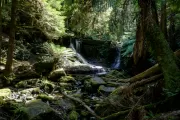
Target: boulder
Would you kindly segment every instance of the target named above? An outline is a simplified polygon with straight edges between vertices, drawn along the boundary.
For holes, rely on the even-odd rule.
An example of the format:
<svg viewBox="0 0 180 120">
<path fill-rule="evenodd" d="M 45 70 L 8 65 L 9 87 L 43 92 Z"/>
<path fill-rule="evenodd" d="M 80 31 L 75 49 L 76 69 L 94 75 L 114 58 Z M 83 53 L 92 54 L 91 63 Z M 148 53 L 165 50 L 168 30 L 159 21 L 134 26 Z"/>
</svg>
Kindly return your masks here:
<svg viewBox="0 0 180 120">
<path fill-rule="evenodd" d="M 54 58 L 49 58 L 48 56 L 47 60 L 45 57 L 43 60 L 41 60 L 33 65 L 33 66 L 37 73 L 47 74 L 48 73 L 52 71 L 54 66 Z"/>
<path fill-rule="evenodd" d="M 75 79 L 71 76 L 63 76 L 58 80 L 61 82 L 75 82 Z"/>
<path fill-rule="evenodd" d="M 92 85 L 94 86 L 101 85 L 105 85 L 106 83 L 103 79 L 97 76 L 94 77 L 90 79 L 89 79 Z"/>
<path fill-rule="evenodd" d="M 60 77 L 65 76 L 66 76 L 66 74 L 63 68 L 58 68 L 60 69 L 57 69 L 51 72 L 48 77 L 50 80 L 57 81 Z"/>
<path fill-rule="evenodd" d="M 45 103 L 40 100 L 36 100 L 32 101 L 28 103 L 24 106 L 20 108 L 17 109 L 21 109 L 19 111 L 23 120 L 62 120 L 64 119 L 62 113 L 61 114 L 56 111 L 49 106 Z"/>
</svg>

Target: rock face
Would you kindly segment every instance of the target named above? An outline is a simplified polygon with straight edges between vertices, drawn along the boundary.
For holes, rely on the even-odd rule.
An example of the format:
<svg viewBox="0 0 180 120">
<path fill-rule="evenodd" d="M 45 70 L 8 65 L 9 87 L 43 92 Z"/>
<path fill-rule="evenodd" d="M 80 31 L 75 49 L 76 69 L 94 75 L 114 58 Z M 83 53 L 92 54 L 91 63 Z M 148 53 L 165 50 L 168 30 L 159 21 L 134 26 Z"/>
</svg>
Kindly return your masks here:
<svg viewBox="0 0 180 120">
<path fill-rule="evenodd" d="M 45 103 L 40 100 L 37 100 L 33 101 L 29 103 L 24 107 L 19 108 L 22 110 L 22 117 L 23 115 L 22 119 L 27 120 L 62 120 L 64 119 L 61 114 L 58 113 Z"/>
</svg>

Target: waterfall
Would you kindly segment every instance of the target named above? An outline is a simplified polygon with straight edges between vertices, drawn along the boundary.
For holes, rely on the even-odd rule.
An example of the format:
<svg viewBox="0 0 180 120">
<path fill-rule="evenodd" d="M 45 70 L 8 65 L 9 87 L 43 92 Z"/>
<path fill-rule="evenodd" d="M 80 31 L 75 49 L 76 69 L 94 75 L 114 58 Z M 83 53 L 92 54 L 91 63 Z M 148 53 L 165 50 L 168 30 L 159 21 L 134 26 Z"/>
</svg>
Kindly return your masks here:
<svg viewBox="0 0 180 120">
<path fill-rule="evenodd" d="M 76 54 L 80 61 L 84 64 L 90 64 L 78 53 L 74 47 L 75 46 L 71 43 L 70 42 L 70 46 L 72 49 Z"/>
<path fill-rule="evenodd" d="M 76 48 L 76 50 L 79 54 L 81 51 L 81 41 L 77 40 L 75 40 Z"/>
<path fill-rule="evenodd" d="M 74 43 L 70 43 L 70 48 L 72 48 L 72 49 L 76 54 L 76 55 L 78 58 L 82 63 L 87 65 L 92 68 L 92 71 L 97 74 L 106 74 L 106 70 L 101 66 L 98 66 L 88 63 L 85 59 L 80 53 L 79 55 L 80 50 L 80 46 L 81 42 L 79 41 L 75 41 L 76 45 L 76 50 L 75 48 L 73 44 Z"/>
<path fill-rule="evenodd" d="M 120 48 L 118 47 L 116 47 L 116 56 L 114 61 L 111 67 L 113 69 L 119 69 L 120 67 L 120 61 L 121 63 L 120 58 Z"/>
</svg>

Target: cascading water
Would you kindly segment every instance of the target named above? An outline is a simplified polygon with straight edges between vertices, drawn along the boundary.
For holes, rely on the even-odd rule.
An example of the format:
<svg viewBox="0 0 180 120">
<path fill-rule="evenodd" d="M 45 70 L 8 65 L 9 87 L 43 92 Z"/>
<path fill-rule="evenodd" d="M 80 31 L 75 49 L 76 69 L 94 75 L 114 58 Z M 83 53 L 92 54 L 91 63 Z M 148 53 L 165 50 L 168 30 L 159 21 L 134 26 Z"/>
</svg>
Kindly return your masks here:
<svg viewBox="0 0 180 120">
<path fill-rule="evenodd" d="M 114 61 L 111 67 L 113 69 L 119 69 L 120 67 L 120 61 L 121 63 L 120 58 L 120 48 L 118 47 L 116 47 L 116 56 Z"/>
<path fill-rule="evenodd" d="M 75 40 L 78 42 L 74 42 L 76 43 L 76 49 L 75 48 L 72 42 L 71 44 L 70 42 L 70 48 L 72 48 L 72 49 L 76 54 L 76 55 L 78 58 L 82 63 L 87 65 L 92 68 L 92 71 L 97 74 L 106 74 L 106 70 L 101 66 L 97 66 L 92 64 L 90 64 L 85 60 L 81 54 L 79 54 L 80 50 L 80 41 Z M 76 50 L 77 48 L 79 50 Z"/>
</svg>

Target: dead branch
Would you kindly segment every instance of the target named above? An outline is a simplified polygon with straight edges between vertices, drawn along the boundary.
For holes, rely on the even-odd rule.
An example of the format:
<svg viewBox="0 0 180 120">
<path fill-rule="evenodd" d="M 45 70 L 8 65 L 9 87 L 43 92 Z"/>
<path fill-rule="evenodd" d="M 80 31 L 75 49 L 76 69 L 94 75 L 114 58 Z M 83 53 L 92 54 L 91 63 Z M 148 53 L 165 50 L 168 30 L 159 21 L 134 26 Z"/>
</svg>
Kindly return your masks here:
<svg viewBox="0 0 180 120">
<path fill-rule="evenodd" d="M 79 99 L 66 94 L 67 93 L 65 93 L 61 91 L 62 94 L 66 97 L 70 99 L 79 103 L 87 109 L 90 113 L 91 114 L 96 117 L 96 118 L 101 119 L 90 107 L 85 104 L 87 103 L 85 103 Z"/>
</svg>

